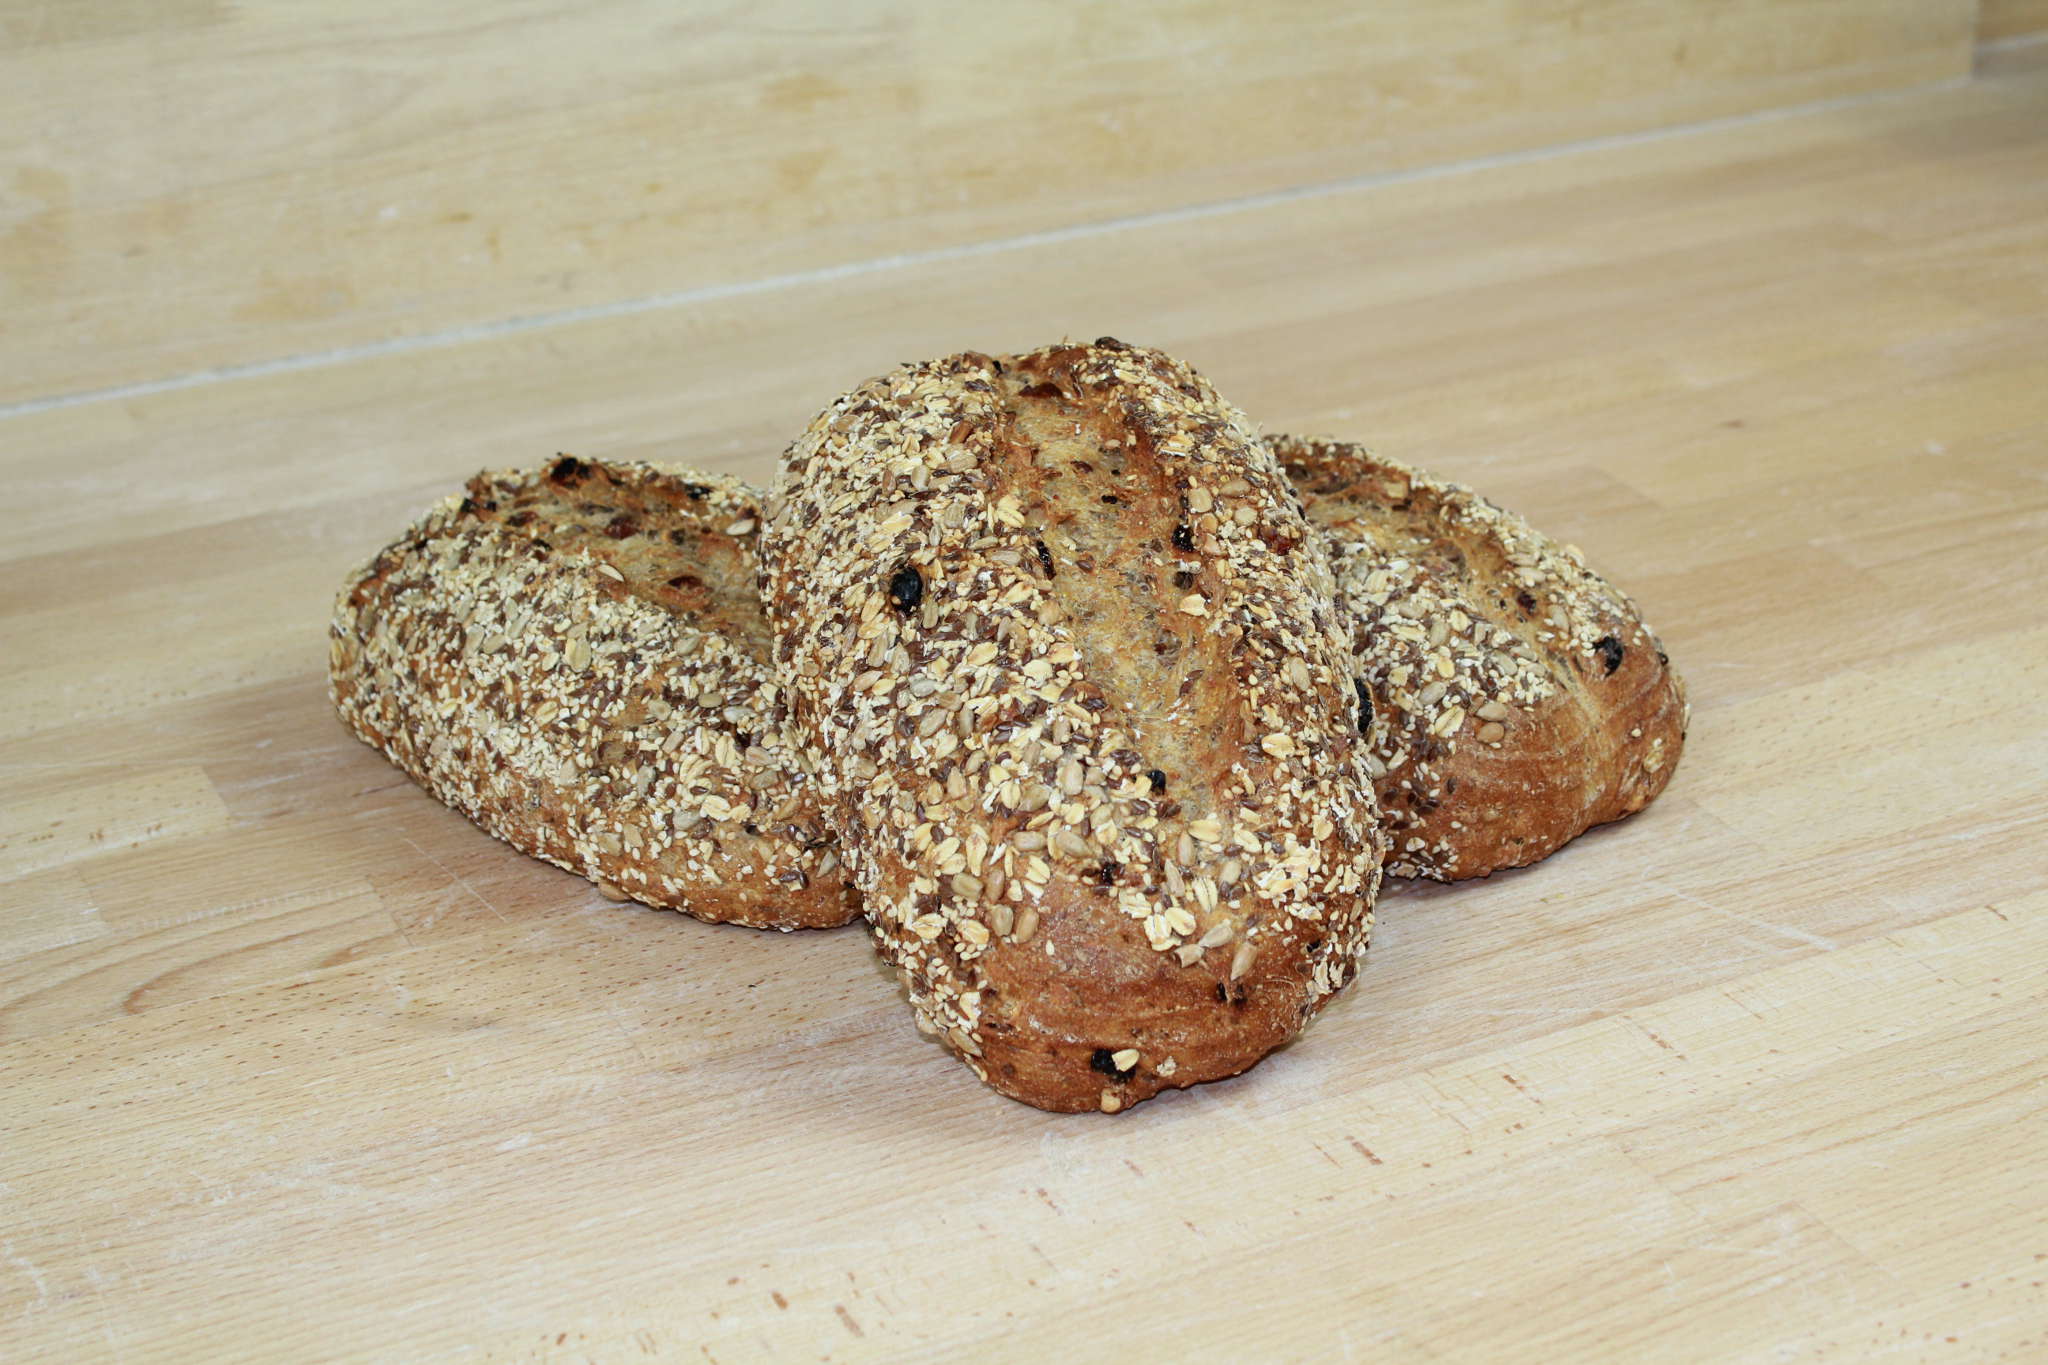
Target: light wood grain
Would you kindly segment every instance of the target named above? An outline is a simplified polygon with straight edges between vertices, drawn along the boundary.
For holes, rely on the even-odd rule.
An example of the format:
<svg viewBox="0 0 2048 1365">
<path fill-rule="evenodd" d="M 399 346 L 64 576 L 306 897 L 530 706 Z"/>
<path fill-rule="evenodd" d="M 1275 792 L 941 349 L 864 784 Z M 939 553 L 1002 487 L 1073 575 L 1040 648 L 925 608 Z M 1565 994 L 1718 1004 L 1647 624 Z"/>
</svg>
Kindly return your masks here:
<svg viewBox="0 0 2048 1365">
<path fill-rule="evenodd" d="M 231 5 L 212 0 L 0 0 L 0 404 L 711 286 L 1417 166 L 1955 77 L 1969 70 L 1974 0 L 1598 0 L 1416 0 L 1252 6 L 1167 0 L 990 7 L 907 0 L 844 6 L 801 0 L 749 5 L 651 0 Z"/>
<path fill-rule="evenodd" d="M 2048 72 L 1799 116 L 547 329 L 0 420 L 0 468 L 16 498 L 0 580 L 0 1354 L 70 1360 L 1132 1359 L 2037 1360 L 2048 1347 L 2048 853 L 2048 388 Z M 1109 1118 L 1054 1118 L 999 1100 L 921 1038 L 858 932 L 764 935 L 606 903 L 579 880 L 517 856 L 428 799 L 333 720 L 322 687 L 327 597 L 352 563 L 475 467 L 579 453 L 685 459 L 758 477 L 780 441 L 840 388 L 910 355 L 1029 345 L 1060 334 L 1115 333 L 1183 352 L 1272 429 L 1326 430 L 1470 481 L 1582 548 L 1637 596 L 1688 679 L 1697 710 L 1685 762 L 1658 804 L 1522 873 L 1390 892 L 1362 979 L 1301 1040 L 1248 1075 Z"/>
<path fill-rule="evenodd" d="M 1980 0 L 1978 36 L 1980 42 L 1992 42 L 2048 35 L 2048 0 Z"/>
</svg>

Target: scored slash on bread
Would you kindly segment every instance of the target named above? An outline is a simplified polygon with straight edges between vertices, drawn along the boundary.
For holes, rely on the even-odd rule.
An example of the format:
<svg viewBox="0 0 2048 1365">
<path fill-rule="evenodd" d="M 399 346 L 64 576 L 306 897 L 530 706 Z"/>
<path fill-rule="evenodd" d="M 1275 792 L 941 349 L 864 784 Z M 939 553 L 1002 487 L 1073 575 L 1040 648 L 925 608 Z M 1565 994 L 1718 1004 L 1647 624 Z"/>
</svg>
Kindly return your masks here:
<svg viewBox="0 0 2048 1365">
<path fill-rule="evenodd" d="M 789 733 L 784 695 L 767 662 L 769 641 L 755 580 L 759 495 L 733 479 L 563 458 L 541 472 L 480 474 L 354 575 L 336 603 L 330 634 L 330 697 L 347 724 L 437 797 L 514 847 L 592 879 L 609 896 L 683 911 L 704 920 L 785 929 L 841 925 L 858 914 L 828 832 L 821 822 L 802 750 Z"/>
<path fill-rule="evenodd" d="M 816 748 L 820 786 L 884 957 L 900 969 L 919 1021 L 998 1091 L 1046 1109 L 1119 1111 L 1161 1090 L 1236 1074 L 1291 1037 L 1353 973 L 1368 932 L 1384 848 L 1356 729 L 1349 633 L 1335 618 L 1330 574 L 1275 460 L 1203 379 L 1165 355 L 1105 339 L 1091 346 L 1058 346 L 1002 361 L 971 353 L 894 370 L 827 408 L 785 455 L 762 542 L 764 588 L 796 719 Z"/>
<path fill-rule="evenodd" d="M 1273 436 L 1267 441 L 1301 494 L 1337 579 L 1340 611 L 1354 632 L 1369 733 L 1368 762 L 1392 845 L 1389 873 L 1459 881 L 1542 859 L 1592 826 L 1622 818 L 1648 804 L 1666 785 L 1681 753 L 1688 712 L 1682 685 L 1657 639 L 1625 596 L 1585 566 L 1581 557 L 1475 493 L 1348 443 Z"/>
</svg>

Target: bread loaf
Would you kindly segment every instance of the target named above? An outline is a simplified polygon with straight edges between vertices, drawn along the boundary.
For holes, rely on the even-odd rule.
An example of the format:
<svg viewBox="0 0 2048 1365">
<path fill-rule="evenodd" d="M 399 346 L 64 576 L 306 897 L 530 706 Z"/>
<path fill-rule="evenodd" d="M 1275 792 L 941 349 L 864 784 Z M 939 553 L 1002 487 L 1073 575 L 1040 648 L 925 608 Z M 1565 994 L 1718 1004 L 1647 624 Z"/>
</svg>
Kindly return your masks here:
<svg viewBox="0 0 2048 1365">
<path fill-rule="evenodd" d="M 804 735 L 817 744 L 821 790 L 885 958 L 900 968 L 918 1019 L 1000 1092 L 1050 1110 L 1121 1110 L 1159 1091 L 1238 1073 L 1293 1035 L 1352 974 L 1367 935 L 1384 844 L 1361 761 L 1349 636 L 1335 616 L 1329 572 L 1275 460 L 1203 380 L 1165 355 L 1107 340 L 998 360 L 973 353 L 901 368 L 850 393 L 819 416 L 785 455 L 760 550 L 777 658 Z"/>
<path fill-rule="evenodd" d="M 1279 436 L 1267 442 L 1296 484 L 1337 578 L 1340 613 L 1348 625 L 1371 714 L 1367 761 L 1392 845 L 1389 873 L 1454 881 L 1542 859 L 1593 825 L 1621 818 L 1648 804 L 1667 784 L 1681 752 L 1688 713 L 1681 682 L 1630 600 L 1585 566 L 1576 548 L 1561 546 L 1475 493 L 1349 444 Z"/>
<path fill-rule="evenodd" d="M 543 475 L 483 475 L 378 557 L 351 585 L 336 612 L 333 695 L 349 724 L 438 795 L 517 847 L 588 875 L 608 891 L 713 919 L 785 929 L 846 922 L 855 906 L 774 680 L 756 578 L 759 492 L 716 475 L 567 460 Z M 1303 497 L 1321 550 L 1335 568 L 1338 615 L 1352 635 L 1370 737 L 1364 761 L 1395 844 L 1388 871 L 1454 881 L 1541 859 L 1589 827 L 1639 810 L 1663 789 L 1681 753 L 1687 712 L 1682 684 L 1628 599 L 1557 544 L 1471 491 L 1347 443 L 1266 437 Z M 532 599 L 536 570 L 579 546 L 611 565 L 630 587 L 590 562 L 579 591 L 670 613 L 693 638 L 695 688 L 670 712 L 686 733 L 617 725 L 561 730 L 564 700 L 545 683 L 517 692 L 520 662 L 452 622 L 476 610 L 503 610 L 518 595 L 492 575 L 509 575 Z M 505 745 L 594 776 L 623 762 L 633 784 L 645 768 L 651 794 L 669 789 L 680 752 L 691 766 L 685 794 L 666 815 L 609 780 L 526 784 Z M 514 693 L 558 710 L 536 749 L 515 739 L 534 717 L 501 712 Z M 649 860 L 644 831 L 666 822 L 672 843 Z M 568 593 L 559 564 L 544 577 Z M 570 593 L 554 615 L 578 615 Z"/>
<path fill-rule="evenodd" d="M 683 911 L 704 920 L 784 929 L 838 925 L 857 913 L 787 722 L 784 694 L 768 668 L 769 643 L 755 577 L 758 497 L 736 480 L 563 458 L 539 474 L 481 474 L 363 567 L 338 598 L 331 631 L 331 698 L 346 723 L 437 797 L 514 847 L 590 878 L 609 896 Z"/>
</svg>

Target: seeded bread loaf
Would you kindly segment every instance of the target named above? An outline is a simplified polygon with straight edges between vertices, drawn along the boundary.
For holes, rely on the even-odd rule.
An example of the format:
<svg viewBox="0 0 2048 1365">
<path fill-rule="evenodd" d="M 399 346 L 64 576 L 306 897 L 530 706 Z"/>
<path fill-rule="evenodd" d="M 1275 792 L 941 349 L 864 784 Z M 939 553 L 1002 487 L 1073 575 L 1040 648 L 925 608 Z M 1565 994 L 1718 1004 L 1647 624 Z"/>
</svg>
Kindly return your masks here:
<svg viewBox="0 0 2048 1365">
<path fill-rule="evenodd" d="M 998 361 L 975 353 L 901 368 L 852 392 L 819 416 L 786 454 L 761 545 L 768 610 L 798 723 L 817 745 L 821 791 L 884 957 L 901 969 L 918 1021 L 1000 1092 L 1049 1110 L 1120 1110 L 1163 1090 L 1239 1073 L 1292 1036 L 1351 975 L 1366 940 L 1384 845 L 1360 758 L 1348 636 L 1335 617 L 1328 570 L 1276 462 L 1205 382 L 1169 357 L 1106 339 Z"/>
<path fill-rule="evenodd" d="M 843 924 L 857 913 L 786 719 L 785 697 L 768 666 L 769 643 L 754 573 L 760 512 L 756 494 L 735 480 L 562 458 L 542 473 L 479 475 L 358 572 L 338 599 L 331 631 L 330 695 L 346 723 L 434 795 L 514 847 L 590 878 L 609 896 L 683 911 L 704 920 L 785 929 Z"/>
<path fill-rule="evenodd" d="M 1542 859 L 1591 826 L 1624 817 L 1648 804 L 1665 786 L 1681 753 L 1688 713 L 1683 689 L 1660 644 L 1627 598 L 1586 567 L 1575 548 L 1561 546 L 1470 490 L 1345 443 L 1274 437 L 1267 442 L 1298 488 L 1337 578 L 1340 613 L 1350 628 L 1370 713 L 1367 762 L 1392 844 L 1388 872 L 1453 882 Z"/>
</svg>

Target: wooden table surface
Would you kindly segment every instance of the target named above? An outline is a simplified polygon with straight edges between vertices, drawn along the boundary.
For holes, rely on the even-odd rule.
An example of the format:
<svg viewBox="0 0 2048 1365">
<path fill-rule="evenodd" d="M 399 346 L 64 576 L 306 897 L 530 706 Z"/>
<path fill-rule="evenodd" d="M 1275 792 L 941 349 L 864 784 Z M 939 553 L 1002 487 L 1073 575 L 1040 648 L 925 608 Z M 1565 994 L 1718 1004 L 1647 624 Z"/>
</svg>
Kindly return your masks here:
<svg viewBox="0 0 2048 1365">
<path fill-rule="evenodd" d="M 16 1359 L 923 1359 L 2048 1359 L 2048 472 L 2048 73 L 2020 69 L 1951 88 L 810 279 L 806 282 L 72 403 L 17 406 L 0 419 L 0 465 L 18 502 L 0 557 L 0 1356 Z M 1111 1117 L 1051 1117 L 997 1098 L 919 1034 L 858 930 L 772 936 L 624 906 L 479 834 L 343 732 L 323 696 L 327 603 L 346 570 L 469 472 L 576 452 L 766 474 L 779 445 L 836 392 L 900 359 L 1109 333 L 1182 353 L 1270 429 L 1337 433 L 1474 484 L 1585 551 L 1638 598 L 1688 680 L 1696 712 L 1683 765 L 1657 805 L 1536 867 L 1465 887 L 1392 886 L 1361 979 L 1300 1041 L 1247 1075 Z"/>
</svg>

